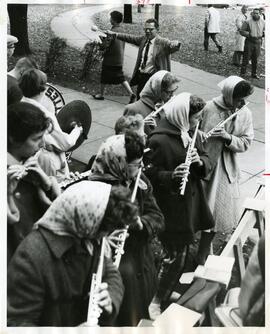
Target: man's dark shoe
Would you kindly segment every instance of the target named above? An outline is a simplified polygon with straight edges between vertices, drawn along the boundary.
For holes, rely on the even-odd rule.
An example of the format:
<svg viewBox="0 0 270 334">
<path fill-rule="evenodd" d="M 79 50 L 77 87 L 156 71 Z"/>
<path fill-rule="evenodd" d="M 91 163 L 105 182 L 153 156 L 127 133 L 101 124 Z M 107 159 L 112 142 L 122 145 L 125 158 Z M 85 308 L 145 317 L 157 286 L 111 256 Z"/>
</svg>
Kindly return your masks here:
<svg viewBox="0 0 270 334">
<path fill-rule="evenodd" d="M 218 48 L 218 52 L 221 53 L 222 53 L 223 49 L 222 46 L 219 46 Z"/>
</svg>

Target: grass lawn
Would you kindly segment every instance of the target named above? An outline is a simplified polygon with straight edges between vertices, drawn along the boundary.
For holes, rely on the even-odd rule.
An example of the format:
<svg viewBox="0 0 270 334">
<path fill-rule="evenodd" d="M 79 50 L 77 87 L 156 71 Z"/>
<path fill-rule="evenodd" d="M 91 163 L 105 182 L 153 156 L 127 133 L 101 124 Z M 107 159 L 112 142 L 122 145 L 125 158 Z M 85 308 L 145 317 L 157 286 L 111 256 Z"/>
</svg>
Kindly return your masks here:
<svg viewBox="0 0 270 334">
<path fill-rule="evenodd" d="M 223 46 L 223 53 L 219 54 L 213 42 L 209 40 L 209 51 L 205 52 L 203 46 L 203 37 L 204 17 L 206 9 L 198 6 L 190 7 L 160 6 L 159 20 L 160 26 L 160 35 L 172 39 L 178 39 L 182 44 L 180 51 L 173 54 L 171 59 L 206 71 L 224 76 L 234 75 L 239 74 L 239 69 L 229 64 L 231 61 L 233 52 L 235 31 L 234 22 L 240 10 L 218 9 L 221 17 L 221 33 L 217 36 Z M 154 15 L 154 8 L 151 6 L 147 6 L 142 9 L 142 13 L 137 13 L 136 7 L 133 7 L 133 24 L 123 24 L 123 28 L 125 32 L 135 34 L 143 34 L 143 24 L 147 18 L 152 18 Z M 108 22 L 108 15 L 110 11 L 98 13 L 95 17 L 97 25 L 103 28 L 109 28 Z M 265 55 L 263 51 L 259 60 L 258 69 L 258 73 L 265 74 Z M 259 87 L 264 87 L 264 79 L 253 81 L 253 84 Z M 117 10 L 122 11 L 121 7 Z"/>
<path fill-rule="evenodd" d="M 172 55 L 172 59 L 209 72 L 227 76 L 234 74 L 238 74 L 239 70 L 233 66 L 228 64 L 231 60 L 234 43 L 234 20 L 238 13 L 238 10 L 233 10 L 219 9 L 222 21 L 220 38 L 224 50 L 223 54 L 217 53 L 216 49 L 211 40 L 208 53 L 203 50 L 203 27 L 205 8 L 197 7 L 184 7 L 164 6 L 160 6 L 160 32 L 161 36 L 180 40 L 182 44 L 180 52 L 177 52 Z M 49 75 L 49 81 L 53 83 L 57 83 L 67 87 L 88 93 L 93 94 L 98 92 L 101 62 L 100 60 L 94 63 L 86 79 L 81 79 L 82 70 L 84 61 L 84 55 L 79 51 L 71 47 L 67 46 L 55 64 L 53 74 Z M 51 20 L 57 15 L 63 12 L 77 8 L 79 6 L 65 5 L 28 5 L 28 25 L 30 46 L 34 56 L 44 70 L 45 67 L 46 57 L 50 44 L 50 40 L 54 37 L 50 27 Z M 123 31 L 130 33 L 139 34 L 143 33 L 143 23 L 146 19 L 154 16 L 154 10 L 152 6 L 147 6 L 142 9 L 142 13 L 137 13 L 136 7 L 133 7 L 133 24 L 123 24 Z M 96 24 L 101 28 L 109 28 L 108 17 L 109 11 L 105 11 L 95 15 Z M 127 95 L 122 86 L 109 86 L 105 94 L 112 95 Z M 258 73 L 265 73 L 265 59 L 263 50 L 258 67 Z M 253 80 L 253 84 L 259 87 L 264 87 L 264 79 Z M 8 65 L 12 66 L 15 62 L 17 58 L 13 57 Z M 123 11 L 122 7 L 116 9 Z"/>
</svg>

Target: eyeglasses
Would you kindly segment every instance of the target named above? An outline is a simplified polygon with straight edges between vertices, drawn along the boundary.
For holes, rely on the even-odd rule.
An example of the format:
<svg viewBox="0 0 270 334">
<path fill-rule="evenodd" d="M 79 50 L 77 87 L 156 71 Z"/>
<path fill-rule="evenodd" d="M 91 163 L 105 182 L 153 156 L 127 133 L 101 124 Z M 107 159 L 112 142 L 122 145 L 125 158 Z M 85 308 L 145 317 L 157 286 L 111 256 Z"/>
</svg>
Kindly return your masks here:
<svg viewBox="0 0 270 334">
<path fill-rule="evenodd" d="M 144 28 L 145 33 L 147 31 L 153 32 L 152 31 L 156 29 L 157 28 Z"/>
<path fill-rule="evenodd" d="M 178 88 L 178 86 L 176 86 L 176 88 L 172 90 L 164 90 L 164 92 L 166 92 L 168 94 L 173 94 Z"/>
</svg>

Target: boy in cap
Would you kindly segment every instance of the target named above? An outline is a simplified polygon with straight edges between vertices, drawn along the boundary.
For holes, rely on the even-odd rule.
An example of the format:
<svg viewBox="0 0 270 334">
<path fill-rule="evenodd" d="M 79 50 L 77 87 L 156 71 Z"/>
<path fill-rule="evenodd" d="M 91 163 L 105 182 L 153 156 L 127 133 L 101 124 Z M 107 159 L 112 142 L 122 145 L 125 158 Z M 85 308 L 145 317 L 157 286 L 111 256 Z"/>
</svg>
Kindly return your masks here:
<svg viewBox="0 0 270 334">
<path fill-rule="evenodd" d="M 11 35 L 7 35 L 7 57 L 9 58 L 13 55 L 15 47 L 15 45 L 18 41 L 17 37 Z"/>
</svg>

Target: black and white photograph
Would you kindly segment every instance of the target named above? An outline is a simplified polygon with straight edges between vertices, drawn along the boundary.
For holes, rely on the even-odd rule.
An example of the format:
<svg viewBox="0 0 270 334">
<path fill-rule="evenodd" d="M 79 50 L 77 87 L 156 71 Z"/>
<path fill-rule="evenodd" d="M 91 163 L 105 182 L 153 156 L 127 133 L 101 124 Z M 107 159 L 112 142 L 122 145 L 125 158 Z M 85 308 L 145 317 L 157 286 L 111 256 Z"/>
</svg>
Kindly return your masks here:
<svg viewBox="0 0 270 334">
<path fill-rule="evenodd" d="M 7 0 L 0 4 L 1 77 L 0 90 L 2 103 L 1 122 L 1 200 L 4 204 L 1 215 L 1 333 L 82 333 L 188 333 L 205 327 L 218 333 L 236 333 L 242 328 L 251 327 L 259 333 L 267 333 L 270 312 L 267 282 L 269 278 L 268 249 L 270 215 L 270 134 L 269 37 L 269 4 L 267 0 L 223 1 L 200 0 L 58 0 L 32 1 Z"/>
</svg>

